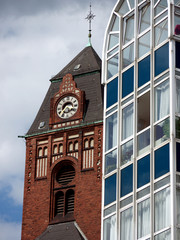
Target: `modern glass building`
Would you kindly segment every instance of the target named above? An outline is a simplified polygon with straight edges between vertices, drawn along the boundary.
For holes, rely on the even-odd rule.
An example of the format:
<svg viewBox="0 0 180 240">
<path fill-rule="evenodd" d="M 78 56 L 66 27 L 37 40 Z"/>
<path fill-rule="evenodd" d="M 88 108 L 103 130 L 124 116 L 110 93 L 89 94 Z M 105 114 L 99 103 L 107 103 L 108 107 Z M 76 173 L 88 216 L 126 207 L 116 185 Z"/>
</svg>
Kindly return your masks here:
<svg viewBox="0 0 180 240">
<path fill-rule="evenodd" d="M 102 81 L 105 86 L 104 123 L 104 151 L 102 217 L 102 240 L 134 240 L 138 239 L 145 240 L 173 240 L 180 239 L 180 0 L 119 0 L 113 10 L 106 30 L 103 53 L 103 68 Z"/>
</svg>

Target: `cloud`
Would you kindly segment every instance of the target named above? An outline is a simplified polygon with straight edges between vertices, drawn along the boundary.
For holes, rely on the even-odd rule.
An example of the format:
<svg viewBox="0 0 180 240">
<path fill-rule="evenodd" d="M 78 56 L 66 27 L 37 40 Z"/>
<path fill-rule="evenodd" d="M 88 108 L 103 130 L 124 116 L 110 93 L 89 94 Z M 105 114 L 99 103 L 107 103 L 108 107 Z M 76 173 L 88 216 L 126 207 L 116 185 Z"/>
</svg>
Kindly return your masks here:
<svg viewBox="0 0 180 240">
<path fill-rule="evenodd" d="M 0 221 L 0 236 L 1 234 L 0 238 L 3 240 L 9 240 L 11 239 L 16 240 L 20 240 L 21 238 L 21 224 L 19 223 L 8 222 L 1 220 Z"/>
</svg>

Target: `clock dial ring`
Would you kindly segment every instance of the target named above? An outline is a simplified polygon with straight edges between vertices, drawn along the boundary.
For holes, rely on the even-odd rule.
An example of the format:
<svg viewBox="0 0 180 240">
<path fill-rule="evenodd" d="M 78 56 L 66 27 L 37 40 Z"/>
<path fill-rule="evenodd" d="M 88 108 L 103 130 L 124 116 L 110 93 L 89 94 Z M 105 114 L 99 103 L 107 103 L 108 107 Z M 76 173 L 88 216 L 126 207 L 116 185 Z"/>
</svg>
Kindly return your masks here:
<svg viewBox="0 0 180 240">
<path fill-rule="evenodd" d="M 57 114 L 60 118 L 65 119 L 72 118 L 70 117 L 74 116 L 78 109 L 78 99 L 76 97 L 69 95 L 70 96 L 66 96 L 61 99 L 57 105 Z"/>
</svg>

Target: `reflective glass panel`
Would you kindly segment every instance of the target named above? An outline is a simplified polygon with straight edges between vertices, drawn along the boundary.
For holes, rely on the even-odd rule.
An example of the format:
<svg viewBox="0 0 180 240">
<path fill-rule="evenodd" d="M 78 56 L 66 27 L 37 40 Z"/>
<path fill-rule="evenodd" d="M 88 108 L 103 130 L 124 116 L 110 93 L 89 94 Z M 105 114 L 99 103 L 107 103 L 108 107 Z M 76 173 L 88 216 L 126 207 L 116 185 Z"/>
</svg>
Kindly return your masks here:
<svg viewBox="0 0 180 240">
<path fill-rule="evenodd" d="M 116 48 L 107 53 L 107 56 L 108 58 L 117 52 L 118 52 L 119 48 L 119 46 L 116 47 Z"/>
<path fill-rule="evenodd" d="M 142 130 L 150 125 L 150 92 L 146 92 L 146 93 L 137 99 L 137 116 L 138 124 L 137 129 L 138 127 L 138 132 Z"/>
<path fill-rule="evenodd" d="M 175 5 L 179 6 L 180 4 L 180 0 L 174 0 Z"/>
<path fill-rule="evenodd" d="M 150 147 L 150 129 L 148 129 L 142 133 L 139 135 L 138 135 L 137 139 L 138 155 L 144 154 L 145 152 L 149 151 Z"/>
<path fill-rule="evenodd" d="M 180 36 L 180 16 L 179 15 L 175 15 L 174 20 L 175 24 L 174 22 L 175 25 L 174 30 L 175 35 Z"/>
<path fill-rule="evenodd" d="M 157 121 L 166 116 L 169 114 L 169 80 L 167 80 L 157 86 L 155 89 L 155 121 Z"/>
<path fill-rule="evenodd" d="M 179 55 L 180 51 L 180 42 L 176 42 L 176 68 L 180 68 L 180 53 Z"/>
<path fill-rule="evenodd" d="M 139 9 L 139 33 L 143 32 L 143 31 L 149 27 L 150 27 L 150 4 L 148 3 L 147 5 L 142 8 Z"/>
<path fill-rule="evenodd" d="M 139 199 L 150 193 L 150 187 L 148 187 L 138 192 L 137 193 L 137 199 Z"/>
<path fill-rule="evenodd" d="M 159 234 L 154 237 L 155 240 L 171 240 L 171 232 L 172 231 L 169 230 L 165 231 Z M 178 237 L 177 239 L 179 239 Z"/>
<path fill-rule="evenodd" d="M 132 10 L 133 7 L 134 9 L 135 0 L 129 0 L 129 2 Z"/>
<path fill-rule="evenodd" d="M 105 179 L 105 187 L 104 200 L 104 204 L 105 206 L 116 200 L 116 174 L 113 174 L 113 175 Z"/>
<path fill-rule="evenodd" d="M 180 139 L 180 118 L 178 117 L 176 117 L 176 138 Z"/>
<path fill-rule="evenodd" d="M 149 55 L 138 63 L 138 87 L 140 87 L 146 83 L 150 81 L 150 55 Z"/>
<path fill-rule="evenodd" d="M 165 19 L 164 21 L 159 24 L 155 27 L 155 46 L 159 45 L 161 43 L 168 38 L 168 19 Z"/>
<path fill-rule="evenodd" d="M 106 108 L 110 107 L 112 105 L 117 102 L 118 96 L 118 77 L 116 77 L 116 78 L 112 80 L 112 81 L 107 84 L 107 99 Z"/>
<path fill-rule="evenodd" d="M 134 58 L 134 43 L 133 43 L 127 47 L 122 51 L 123 57 L 123 61 L 122 65 L 123 65 L 122 67 L 124 68 L 131 64 L 132 62 L 133 64 Z"/>
<path fill-rule="evenodd" d="M 137 187 L 139 188 L 146 184 L 150 182 L 150 155 L 148 155 L 146 156 L 141 159 L 137 161 Z"/>
<path fill-rule="evenodd" d="M 126 1 L 127 0 L 123 1 L 122 0 L 122 4 L 119 10 L 120 15 L 123 16 L 124 15 L 130 10 Z"/>
<path fill-rule="evenodd" d="M 180 189 L 176 189 L 176 201 L 177 199 L 176 203 L 177 215 L 177 224 L 180 224 Z"/>
<path fill-rule="evenodd" d="M 108 74 L 107 72 L 108 76 L 108 79 L 112 77 L 113 76 L 118 73 L 118 63 L 119 59 L 118 54 L 116 55 L 109 60 L 108 59 L 107 68 Z"/>
<path fill-rule="evenodd" d="M 164 186 L 165 185 L 170 183 L 170 176 L 166 177 L 159 181 L 154 184 L 154 190 L 156 190 Z"/>
<path fill-rule="evenodd" d="M 155 222 L 155 231 L 158 231 L 164 228 L 169 226 L 170 224 L 170 204 L 170 189 L 169 187 L 167 188 L 162 190 L 156 193 L 154 199 L 155 214 L 154 218 Z M 164 238 L 162 239 L 164 240 Z"/>
<path fill-rule="evenodd" d="M 139 58 L 143 56 L 145 54 L 150 51 L 150 31 L 148 32 L 141 37 L 139 39 Z"/>
<path fill-rule="evenodd" d="M 154 13 L 155 11 L 155 16 L 159 14 L 161 12 L 166 8 L 167 8 L 167 0 L 163 0 L 159 1 L 160 2 L 156 5 L 155 9 Z M 157 0 L 154 2 L 156 3 L 157 1 Z"/>
<path fill-rule="evenodd" d="M 180 143 L 177 142 L 176 145 L 176 171 L 180 172 Z"/>
<path fill-rule="evenodd" d="M 134 66 L 132 67 L 126 71 L 124 73 L 123 71 L 122 78 L 122 98 L 123 98 L 129 94 L 134 91 Z"/>
<path fill-rule="evenodd" d="M 150 232 L 150 200 L 149 198 L 139 203 L 137 207 L 137 214 L 138 230 L 138 238 L 141 238 L 149 234 Z"/>
<path fill-rule="evenodd" d="M 166 16 L 168 16 L 168 11 L 165 11 L 165 12 L 156 18 L 155 17 L 154 23 L 156 24 L 157 23 Z"/>
<path fill-rule="evenodd" d="M 104 210 L 104 216 L 106 216 L 116 211 L 116 204 L 114 204 L 114 205 Z"/>
<path fill-rule="evenodd" d="M 121 152 L 121 165 L 123 165 L 127 163 L 128 162 L 133 160 L 133 140 L 130 140 L 130 141 L 122 145 Z"/>
<path fill-rule="evenodd" d="M 169 45 L 168 43 L 164 45 L 155 51 L 155 76 L 159 75 L 161 73 L 167 69 L 169 68 Z"/>
<path fill-rule="evenodd" d="M 116 240 L 116 215 L 114 215 L 104 220 L 104 228 L 103 239 L 106 240 Z"/>
<path fill-rule="evenodd" d="M 109 42 L 108 49 L 109 50 L 119 43 L 119 34 L 111 34 L 109 38 Z"/>
<path fill-rule="evenodd" d="M 120 224 L 120 235 L 121 239 L 126 240 L 133 240 L 133 209 L 132 207 L 122 212 L 121 211 L 120 219 L 121 217 Z"/>
<path fill-rule="evenodd" d="M 106 151 L 116 146 L 117 144 L 117 112 L 116 112 L 106 119 L 106 142 L 105 147 Z"/>
<path fill-rule="evenodd" d="M 119 17 L 115 15 L 115 17 L 114 15 L 115 19 L 112 27 L 112 31 L 118 31 L 119 29 Z"/>
<path fill-rule="evenodd" d="M 156 146 L 162 143 L 168 139 L 169 139 L 170 134 L 169 131 L 170 131 L 169 124 L 169 118 L 159 123 L 154 127 L 155 141 L 155 146 Z"/>
<path fill-rule="evenodd" d="M 133 197 L 131 196 L 129 197 L 128 197 L 120 202 L 120 207 L 122 208 L 127 205 L 131 203 L 132 203 L 133 199 Z"/>
<path fill-rule="evenodd" d="M 133 16 L 129 18 L 125 18 L 123 23 L 124 25 L 124 39 L 123 43 L 125 44 L 127 43 L 134 38 L 134 16 Z"/>
<path fill-rule="evenodd" d="M 113 151 L 107 154 L 106 153 L 105 160 L 105 174 L 107 174 L 112 171 L 116 169 L 117 157 L 117 149 Z"/>
<path fill-rule="evenodd" d="M 132 192 L 133 190 L 133 164 L 132 164 L 127 167 L 121 170 L 121 197 L 125 196 L 127 194 Z"/>
<path fill-rule="evenodd" d="M 122 124 L 122 138 L 123 140 L 129 137 L 133 134 L 133 104 L 131 104 L 129 105 L 122 110 L 122 117 L 123 115 Z"/>
<path fill-rule="evenodd" d="M 164 145 L 164 146 L 160 148 L 155 151 L 155 179 L 156 179 L 161 176 L 169 172 L 169 144 L 168 144 Z"/>
</svg>

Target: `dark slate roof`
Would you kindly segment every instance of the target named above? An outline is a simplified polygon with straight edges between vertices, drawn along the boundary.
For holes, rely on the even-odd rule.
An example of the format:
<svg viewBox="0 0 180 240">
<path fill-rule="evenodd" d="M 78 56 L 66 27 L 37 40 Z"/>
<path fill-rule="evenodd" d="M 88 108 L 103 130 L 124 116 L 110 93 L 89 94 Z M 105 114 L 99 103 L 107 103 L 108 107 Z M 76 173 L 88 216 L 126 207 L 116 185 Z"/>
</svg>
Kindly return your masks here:
<svg viewBox="0 0 180 240">
<path fill-rule="evenodd" d="M 101 121 L 103 118 L 103 92 L 101 82 L 101 60 L 93 48 L 90 46 L 84 49 L 64 68 L 55 76 L 51 80 L 51 84 L 42 104 L 36 117 L 34 121 L 27 134 L 27 135 L 38 134 L 45 132 L 49 130 L 50 104 L 50 99 L 59 91 L 59 87 L 61 83 L 62 78 L 68 73 L 72 74 L 77 85 L 77 88 L 79 88 L 85 92 L 86 108 L 84 116 L 83 123 L 88 123 L 97 121 Z M 45 126 L 43 128 L 39 129 L 40 122 L 45 122 Z M 82 66 L 78 70 L 74 71 L 74 67 L 78 65 L 79 64 Z"/>
<path fill-rule="evenodd" d="M 75 225 L 75 222 L 68 222 L 66 223 L 62 223 L 53 225 L 49 225 L 45 231 L 38 237 L 34 240 L 84 240 L 83 236 L 81 234 L 78 230 Z"/>
</svg>

